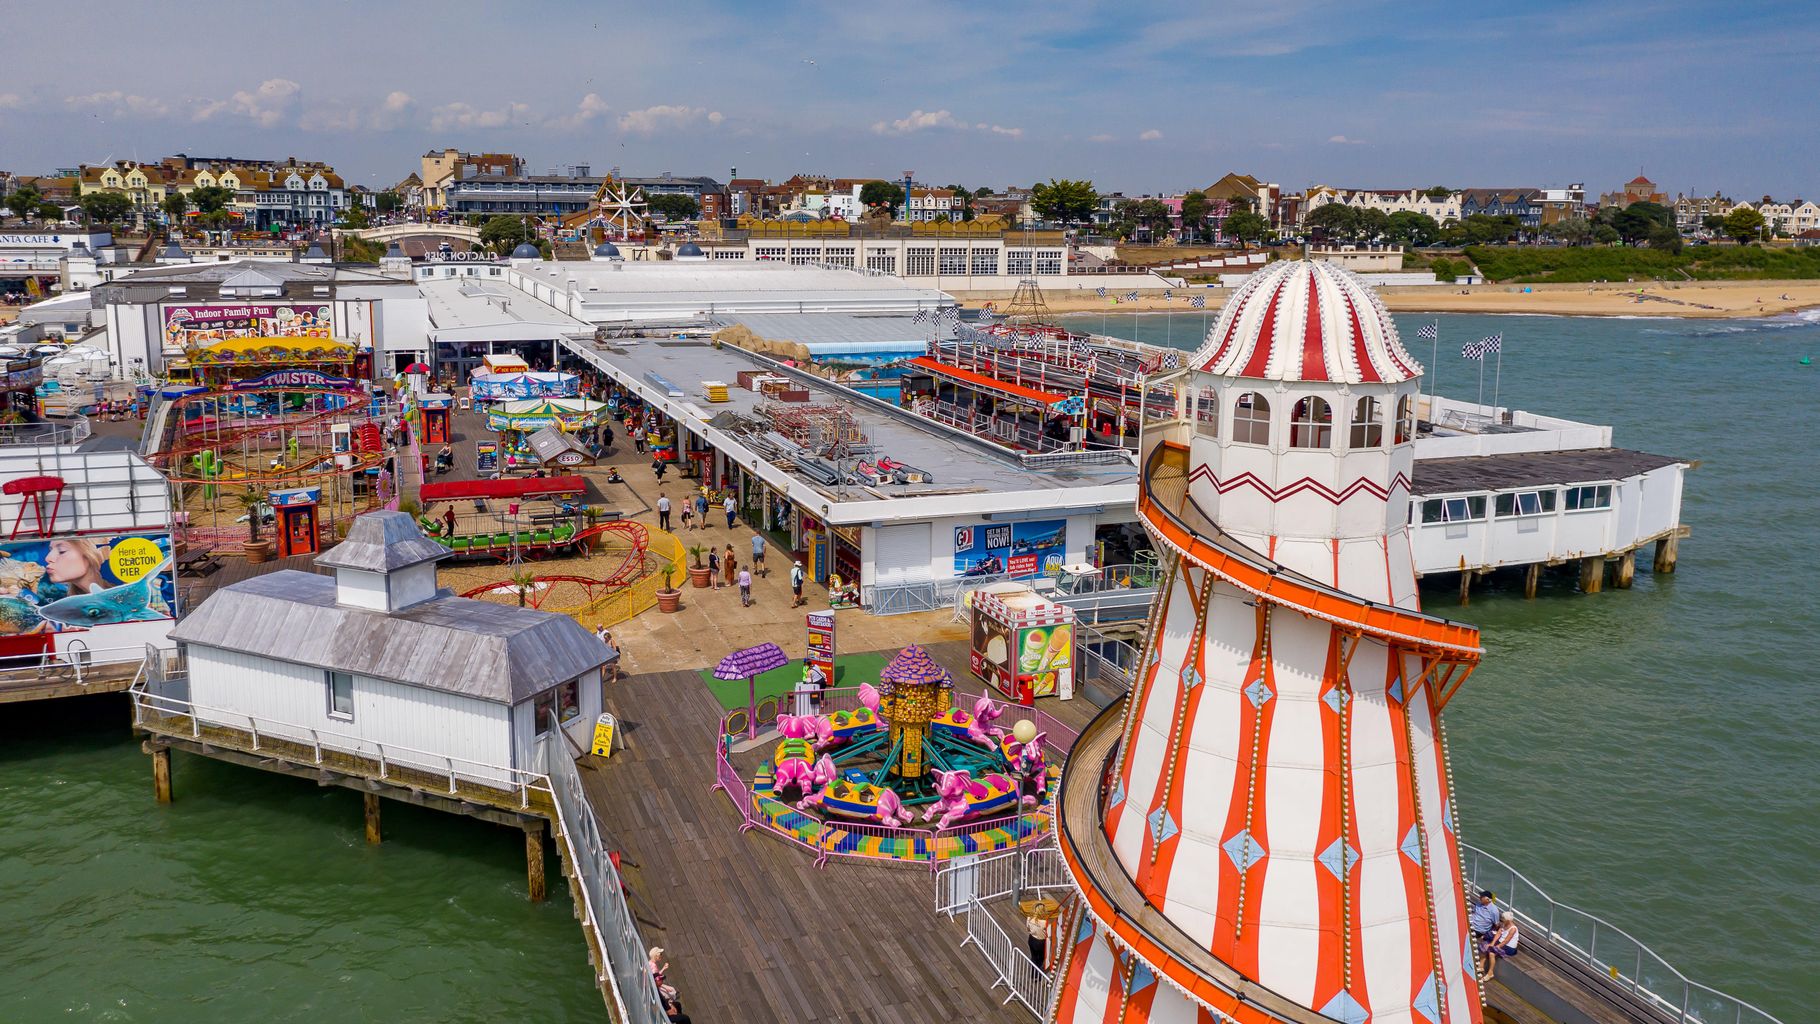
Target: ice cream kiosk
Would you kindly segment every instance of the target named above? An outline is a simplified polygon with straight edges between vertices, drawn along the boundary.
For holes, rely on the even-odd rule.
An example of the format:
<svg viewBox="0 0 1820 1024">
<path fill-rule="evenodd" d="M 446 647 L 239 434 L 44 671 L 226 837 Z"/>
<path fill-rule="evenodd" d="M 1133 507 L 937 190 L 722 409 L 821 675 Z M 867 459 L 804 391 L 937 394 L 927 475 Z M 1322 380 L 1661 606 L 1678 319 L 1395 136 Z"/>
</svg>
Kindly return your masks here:
<svg viewBox="0 0 1820 1024">
<path fill-rule="evenodd" d="M 1073 609 L 1047 599 L 1024 583 L 1003 583 L 979 589 L 971 596 L 971 669 L 975 675 L 1021 704 L 1030 705 L 1036 697 L 1053 696 L 1070 700 L 1073 695 Z"/>
</svg>

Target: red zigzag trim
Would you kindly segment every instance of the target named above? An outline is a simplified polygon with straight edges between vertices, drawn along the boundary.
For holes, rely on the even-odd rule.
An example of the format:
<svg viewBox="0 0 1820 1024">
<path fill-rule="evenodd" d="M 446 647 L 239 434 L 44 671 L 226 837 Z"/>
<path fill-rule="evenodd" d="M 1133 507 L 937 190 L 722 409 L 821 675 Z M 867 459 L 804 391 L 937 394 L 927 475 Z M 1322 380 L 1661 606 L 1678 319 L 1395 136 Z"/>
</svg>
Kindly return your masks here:
<svg viewBox="0 0 1820 1024">
<path fill-rule="evenodd" d="M 1358 478 L 1341 491 L 1336 491 L 1319 481 L 1305 477 L 1286 485 L 1280 489 L 1273 489 L 1252 472 L 1246 472 L 1223 481 L 1216 477 L 1206 465 L 1202 463 L 1189 474 L 1190 484 L 1199 479 L 1206 479 L 1221 495 L 1241 487 L 1251 487 L 1275 503 L 1306 491 L 1311 492 L 1337 505 L 1358 494 L 1365 493 L 1385 501 L 1399 488 L 1408 493 L 1411 488 L 1411 479 L 1406 475 L 1398 472 L 1387 489 L 1366 478 Z"/>
</svg>

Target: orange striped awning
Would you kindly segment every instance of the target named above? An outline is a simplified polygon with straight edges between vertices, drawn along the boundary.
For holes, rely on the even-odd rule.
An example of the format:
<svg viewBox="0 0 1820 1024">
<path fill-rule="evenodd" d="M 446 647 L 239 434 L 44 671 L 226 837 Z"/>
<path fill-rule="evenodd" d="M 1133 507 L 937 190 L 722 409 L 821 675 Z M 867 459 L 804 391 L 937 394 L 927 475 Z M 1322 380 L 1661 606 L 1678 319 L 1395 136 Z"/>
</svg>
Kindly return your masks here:
<svg viewBox="0 0 1820 1024">
<path fill-rule="evenodd" d="M 991 376 L 945 363 L 927 356 L 917 356 L 908 361 L 913 365 L 967 385 L 1000 393 L 1045 408 L 1068 399 L 1067 395 L 1045 391 L 1002 380 Z"/>
</svg>

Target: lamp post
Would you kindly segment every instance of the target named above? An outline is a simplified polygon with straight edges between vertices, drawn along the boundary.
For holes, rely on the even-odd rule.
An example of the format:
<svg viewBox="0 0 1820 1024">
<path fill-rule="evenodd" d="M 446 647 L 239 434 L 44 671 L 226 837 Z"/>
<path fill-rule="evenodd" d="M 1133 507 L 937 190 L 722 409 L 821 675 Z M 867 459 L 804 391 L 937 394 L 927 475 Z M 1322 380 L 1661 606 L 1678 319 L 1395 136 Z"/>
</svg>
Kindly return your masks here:
<svg viewBox="0 0 1820 1024">
<path fill-rule="evenodd" d="M 1022 812 L 1022 799 L 1028 773 L 1028 761 L 1022 755 L 1023 749 L 1034 740 L 1037 734 L 1037 727 L 1029 719 L 1020 719 L 1013 724 L 1012 735 L 1019 745 L 1019 757 L 1012 767 L 1017 783 L 1014 806 L 1018 809 L 1019 819 L 1014 848 L 1018 853 L 1014 885 L 1014 906 L 1021 905 L 1025 874 L 1025 859 L 1021 854 L 1025 825 Z"/>
</svg>

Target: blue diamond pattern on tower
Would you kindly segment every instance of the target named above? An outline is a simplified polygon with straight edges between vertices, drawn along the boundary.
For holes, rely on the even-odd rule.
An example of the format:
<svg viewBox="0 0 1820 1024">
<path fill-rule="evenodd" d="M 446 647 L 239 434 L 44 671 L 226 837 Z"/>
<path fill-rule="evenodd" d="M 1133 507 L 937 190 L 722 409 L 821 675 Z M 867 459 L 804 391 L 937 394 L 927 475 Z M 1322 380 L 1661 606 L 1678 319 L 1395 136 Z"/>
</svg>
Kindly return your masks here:
<svg viewBox="0 0 1820 1024">
<path fill-rule="evenodd" d="M 1156 978 L 1150 967 L 1143 960 L 1133 957 L 1130 963 L 1127 975 L 1126 994 L 1131 995 L 1136 995 L 1155 983 Z"/>
<path fill-rule="evenodd" d="M 1159 807 L 1147 817 L 1153 838 L 1158 844 L 1165 841 L 1177 834 L 1178 828 L 1166 808 Z"/>
<path fill-rule="evenodd" d="M 1095 928 L 1094 921 L 1090 915 L 1082 913 L 1076 932 L 1074 941 L 1077 945 L 1084 942 L 1094 934 Z"/>
<path fill-rule="evenodd" d="M 1317 858 L 1338 880 L 1344 881 L 1346 873 L 1359 861 L 1360 855 L 1356 850 L 1339 839 L 1335 839 Z"/>
<path fill-rule="evenodd" d="M 1222 848 L 1228 855 L 1238 870 L 1242 872 L 1265 859 L 1267 851 L 1251 837 L 1248 829 L 1243 829 L 1222 844 Z"/>
<path fill-rule="evenodd" d="M 1336 715 L 1342 714 L 1346 703 L 1350 700 L 1350 696 L 1344 692 L 1338 685 L 1327 690 L 1322 699 Z"/>
<path fill-rule="evenodd" d="M 1343 990 L 1331 1000 L 1319 1012 L 1325 1016 L 1345 1024 L 1364 1024 L 1370 1019 L 1370 1013 L 1347 992 Z"/>
<path fill-rule="evenodd" d="M 1399 677 L 1394 679 L 1388 690 L 1389 695 L 1392 700 L 1398 703 L 1403 703 L 1403 694 L 1402 679 Z"/>
<path fill-rule="evenodd" d="M 1454 834 L 1455 830 L 1453 815 L 1453 810 L 1451 798 L 1443 802 L 1443 812 L 1442 821 L 1444 829 L 1450 834 Z"/>
<path fill-rule="evenodd" d="M 1256 708 L 1260 708 L 1274 696 L 1273 692 L 1260 676 L 1243 690 L 1247 697 Z"/>
<path fill-rule="evenodd" d="M 1191 689 L 1200 685 L 1203 681 L 1202 676 L 1192 664 L 1183 669 L 1181 677 L 1185 687 Z"/>
<path fill-rule="evenodd" d="M 1116 778 L 1114 784 L 1113 788 L 1109 796 L 1108 807 L 1118 807 L 1125 799 L 1126 795 L 1122 778 Z"/>
<path fill-rule="evenodd" d="M 1431 972 L 1412 1003 L 1412 1009 L 1430 1024 L 1440 1024 L 1441 1020 L 1437 996 L 1436 976 Z"/>
<path fill-rule="evenodd" d="M 1418 828 L 1412 824 L 1400 846 L 1401 852 L 1412 861 L 1418 864 L 1422 863 L 1422 848 Z"/>
</svg>

